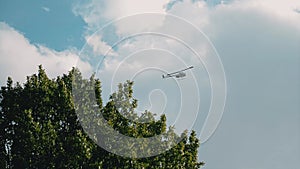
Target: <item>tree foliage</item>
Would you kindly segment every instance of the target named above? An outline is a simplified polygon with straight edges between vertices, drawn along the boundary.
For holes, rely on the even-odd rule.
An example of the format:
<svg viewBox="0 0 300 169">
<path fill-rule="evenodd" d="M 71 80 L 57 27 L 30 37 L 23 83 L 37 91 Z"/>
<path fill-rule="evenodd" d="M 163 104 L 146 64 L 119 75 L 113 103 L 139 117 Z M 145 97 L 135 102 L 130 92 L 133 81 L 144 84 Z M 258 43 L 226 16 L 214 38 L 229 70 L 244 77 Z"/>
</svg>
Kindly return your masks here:
<svg viewBox="0 0 300 169">
<path fill-rule="evenodd" d="M 132 88 L 133 82 L 128 81 L 118 86 L 118 91 L 112 94 L 107 104 L 103 106 L 101 94 L 101 82 L 93 76 L 89 79 L 84 79 L 78 69 L 73 68 L 69 73 L 55 79 L 49 79 L 46 74 L 43 68 L 39 65 L 38 73 L 27 77 L 26 82 L 21 86 L 18 82 L 14 85 L 12 79 L 8 77 L 7 85 L 2 87 L 0 91 L 0 168 L 85 168 L 186 168 L 200 168 L 204 163 L 197 160 L 197 150 L 199 146 L 199 142 L 193 130 L 189 136 L 186 131 L 179 137 L 174 131 L 174 127 L 166 127 L 166 118 L 163 114 L 157 121 L 151 112 L 145 111 L 140 117 L 134 111 L 137 106 L 137 100 L 133 99 L 133 92 Z M 89 126 L 89 131 L 93 131 L 98 130 L 101 126 L 97 120 L 99 113 L 103 116 L 110 126 L 121 133 L 128 136 L 138 138 L 155 136 L 163 133 L 167 133 L 181 139 L 179 143 L 172 147 L 167 151 L 159 155 L 145 158 L 131 158 L 119 156 L 109 152 L 97 145 L 95 141 L 104 140 L 96 134 L 91 138 L 84 130 L 81 124 L 85 121 L 92 121 L 93 125 Z M 83 84 L 93 84 L 93 88 L 88 89 L 94 92 L 92 96 L 87 93 L 79 93 L 78 98 L 87 101 L 94 101 L 97 107 L 89 108 L 89 104 L 83 105 L 76 107 L 73 100 L 72 89 L 74 80 L 79 81 Z M 75 111 L 81 112 L 82 117 L 80 121 Z M 160 138 L 162 146 L 169 144 L 161 138 Z M 135 122 L 136 118 L 140 121 L 147 120 L 146 123 Z"/>
</svg>

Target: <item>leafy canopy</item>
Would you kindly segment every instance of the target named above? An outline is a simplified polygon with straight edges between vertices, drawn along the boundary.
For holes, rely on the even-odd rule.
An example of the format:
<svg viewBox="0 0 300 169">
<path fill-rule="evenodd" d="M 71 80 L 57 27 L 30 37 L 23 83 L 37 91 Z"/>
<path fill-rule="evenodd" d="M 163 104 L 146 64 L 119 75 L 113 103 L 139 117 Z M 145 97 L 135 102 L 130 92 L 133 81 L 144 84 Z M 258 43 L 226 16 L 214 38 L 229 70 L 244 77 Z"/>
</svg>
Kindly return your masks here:
<svg viewBox="0 0 300 169">
<path fill-rule="evenodd" d="M 113 93 L 106 105 L 103 105 L 101 95 L 101 82 L 93 76 L 88 79 L 84 79 L 78 69 L 74 68 L 68 73 L 54 79 L 49 79 L 41 65 L 39 66 L 38 73 L 27 77 L 26 81 L 22 86 L 19 83 L 13 84 L 13 80 L 9 76 L 6 86 L 1 87 L 0 94 L 0 168 L 103 168 L 107 169 L 124 168 L 199 168 L 205 163 L 197 161 L 199 142 L 193 130 L 189 136 L 186 131 L 179 136 L 174 132 L 174 126 L 166 127 L 166 116 L 162 115 L 157 121 L 154 116 L 151 112 L 146 111 L 139 117 L 134 110 L 137 106 L 137 101 L 132 97 L 133 92 L 132 88 L 133 82 L 128 81 L 123 84 L 119 84 L 117 92 Z M 170 146 L 169 141 L 162 134 L 166 134 L 175 138 L 181 138 L 180 142 L 163 153 L 158 155 L 145 158 L 132 158 L 119 156 L 107 151 L 95 143 L 95 141 L 103 141 L 107 145 L 112 144 L 114 140 L 106 140 L 98 134 L 97 130 L 111 134 L 103 128 L 98 118 L 100 114 L 104 117 L 108 124 L 117 131 L 125 135 L 136 138 L 145 138 L 157 135 L 163 136 L 157 138 L 163 148 Z M 85 100 L 81 106 L 75 106 L 72 91 L 72 86 L 74 89 L 74 80 L 81 83 L 76 87 L 81 87 L 88 84 L 93 84 L 91 89 L 94 93 L 90 95 L 84 92 L 80 93 L 77 99 Z M 151 143 L 145 142 L 141 149 L 151 153 L 151 147 L 146 146 Z M 81 124 L 94 124 L 92 125 L 85 125 L 89 130 L 84 130 Z M 90 102 L 94 102 L 98 106 L 90 107 Z M 92 132 L 88 134 L 84 131 L 90 131 Z M 148 122 L 141 123 L 143 120 Z M 74 112 L 80 112 L 79 115 Z"/>
</svg>

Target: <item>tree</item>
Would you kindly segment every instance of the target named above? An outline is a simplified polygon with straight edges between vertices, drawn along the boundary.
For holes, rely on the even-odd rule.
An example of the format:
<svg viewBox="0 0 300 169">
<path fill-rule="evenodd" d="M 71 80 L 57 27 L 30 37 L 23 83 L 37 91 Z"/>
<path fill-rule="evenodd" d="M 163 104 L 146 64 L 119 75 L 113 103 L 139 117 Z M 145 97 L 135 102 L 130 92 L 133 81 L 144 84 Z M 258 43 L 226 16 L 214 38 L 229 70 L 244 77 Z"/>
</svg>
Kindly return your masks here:
<svg viewBox="0 0 300 169">
<path fill-rule="evenodd" d="M 8 78 L 7 85 L 1 88 L 0 95 L 0 168 L 199 168 L 205 163 L 197 161 L 197 150 L 199 146 L 199 142 L 194 131 L 189 135 L 185 131 L 180 137 L 175 133 L 173 126 L 167 127 L 165 114 L 156 120 L 156 116 L 152 112 L 145 111 L 142 115 L 138 116 L 135 112 L 138 101 L 133 98 L 132 82 L 128 81 L 118 86 L 118 91 L 112 94 L 109 101 L 103 106 L 101 94 L 101 82 L 93 76 L 88 79 L 84 79 L 78 69 L 73 68 L 69 73 L 55 79 L 49 79 L 41 65 L 39 67 L 38 74 L 29 75 L 26 81 L 22 86 L 17 82 L 14 86 L 12 79 Z M 112 134 L 103 127 L 103 123 L 99 120 L 100 114 L 104 118 L 113 129 L 125 135 L 135 138 L 145 138 L 159 135 L 156 140 L 160 142 L 161 148 L 168 148 L 169 150 L 159 155 L 145 158 L 132 158 L 119 156 L 107 151 L 95 143 L 95 141 L 101 141 L 107 144 L 114 144 L 113 140 L 107 140 L 103 138 L 103 133 Z M 75 97 L 72 93 L 73 88 L 86 88 L 77 94 L 78 99 L 86 100 L 78 107 L 74 102 Z M 144 142 L 140 149 L 149 153 L 153 150 L 148 142 Z M 170 147 L 170 137 L 182 139 L 174 147 Z M 96 106 L 91 106 L 91 102 L 95 102 Z M 84 130 L 83 126 L 87 127 L 88 130 Z M 100 129 L 102 134 L 98 134 Z M 124 141 L 124 146 L 128 143 Z M 87 134 L 86 131 L 92 132 Z"/>
</svg>

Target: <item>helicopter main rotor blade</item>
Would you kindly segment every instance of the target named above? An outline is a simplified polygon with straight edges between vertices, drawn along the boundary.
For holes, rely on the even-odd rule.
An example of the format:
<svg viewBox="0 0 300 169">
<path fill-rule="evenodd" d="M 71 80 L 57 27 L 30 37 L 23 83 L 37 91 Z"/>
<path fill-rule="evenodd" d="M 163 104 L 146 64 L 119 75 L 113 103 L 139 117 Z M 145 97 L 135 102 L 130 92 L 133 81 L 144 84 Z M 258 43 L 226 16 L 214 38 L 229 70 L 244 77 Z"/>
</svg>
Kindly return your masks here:
<svg viewBox="0 0 300 169">
<path fill-rule="evenodd" d="M 191 66 L 190 67 L 183 69 L 182 70 L 170 73 L 166 74 L 168 75 L 171 75 L 185 71 L 191 69 L 195 67 Z"/>
</svg>

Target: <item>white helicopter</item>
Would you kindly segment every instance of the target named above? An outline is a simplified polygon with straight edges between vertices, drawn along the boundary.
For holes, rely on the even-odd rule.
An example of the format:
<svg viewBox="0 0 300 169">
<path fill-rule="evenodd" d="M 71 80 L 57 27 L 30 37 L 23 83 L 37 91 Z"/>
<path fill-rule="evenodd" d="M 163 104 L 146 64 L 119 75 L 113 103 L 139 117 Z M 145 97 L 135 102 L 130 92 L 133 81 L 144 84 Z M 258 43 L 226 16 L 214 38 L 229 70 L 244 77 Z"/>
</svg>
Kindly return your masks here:
<svg viewBox="0 0 300 169">
<path fill-rule="evenodd" d="M 182 78 L 186 76 L 186 73 L 184 71 L 194 68 L 195 67 L 191 66 L 190 67 L 183 69 L 179 71 L 174 72 L 163 75 L 162 76 L 163 80 L 165 78 L 175 77 L 176 78 Z"/>
</svg>

